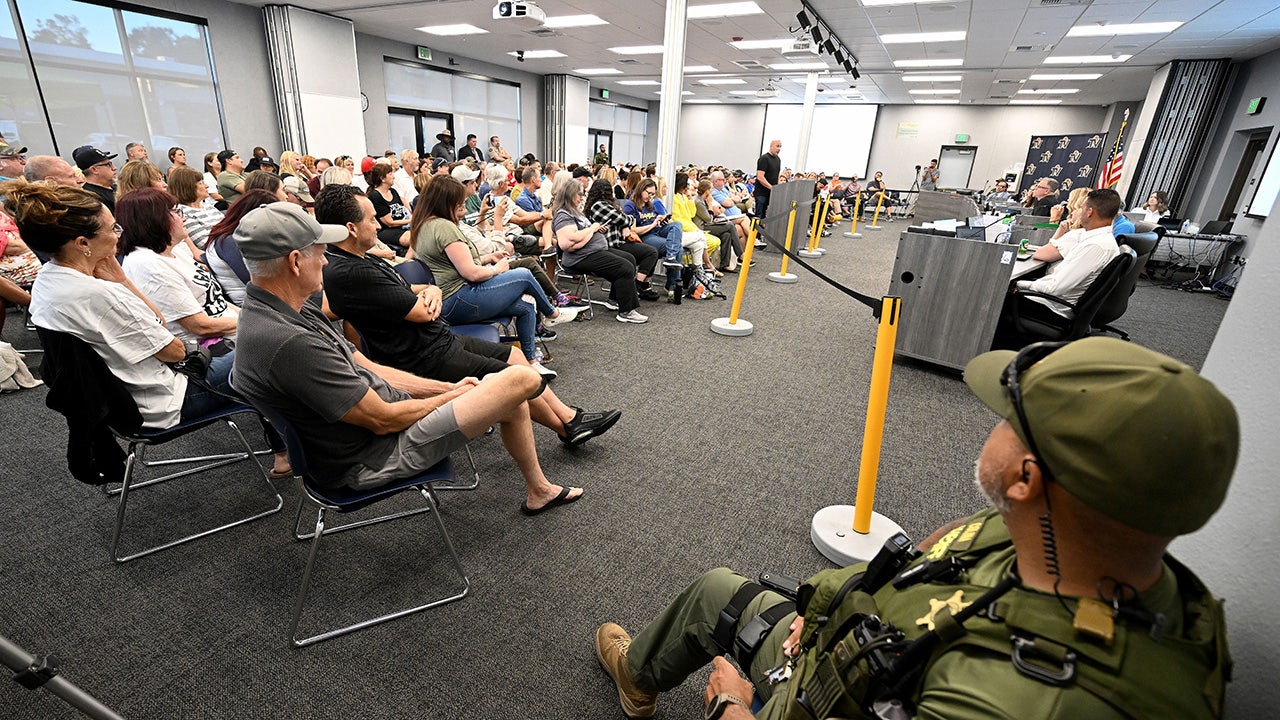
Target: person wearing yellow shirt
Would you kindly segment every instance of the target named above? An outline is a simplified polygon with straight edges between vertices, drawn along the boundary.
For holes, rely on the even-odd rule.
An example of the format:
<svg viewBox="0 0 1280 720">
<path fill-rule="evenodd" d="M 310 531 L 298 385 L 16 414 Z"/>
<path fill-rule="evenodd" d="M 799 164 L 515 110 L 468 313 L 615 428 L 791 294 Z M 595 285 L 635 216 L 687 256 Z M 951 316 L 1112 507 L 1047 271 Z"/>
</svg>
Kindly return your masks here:
<svg viewBox="0 0 1280 720">
<path fill-rule="evenodd" d="M 676 174 L 675 179 L 672 215 L 672 222 L 680 222 L 683 232 L 683 246 L 694 253 L 694 258 L 699 258 L 706 269 L 717 277 L 724 275 L 711 264 L 710 255 L 719 249 L 720 241 L 718 237 L 706 233 L 700 229 L 696 223 L 697 208 L 694 198 L 696 188 L 690 183 L 688 174 L 681 172 Z M 701 255 L 696 254 L 695 244 L 701 244 Z"/>
</svg>

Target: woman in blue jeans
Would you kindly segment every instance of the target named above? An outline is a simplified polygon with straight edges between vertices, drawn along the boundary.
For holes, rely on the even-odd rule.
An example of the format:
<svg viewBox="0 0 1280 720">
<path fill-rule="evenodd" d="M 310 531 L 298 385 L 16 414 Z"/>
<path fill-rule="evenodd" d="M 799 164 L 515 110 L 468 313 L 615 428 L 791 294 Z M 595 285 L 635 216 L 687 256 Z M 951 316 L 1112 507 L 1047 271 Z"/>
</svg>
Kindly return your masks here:
<svg viewBox="0 0 1280 720">
<path fill-rule="evenodd" d="M 680 223 L 665 222 L 670 218 L 653 205 L 657 194 L 657 185 L 653 179 L 646 178 L 637 185 L 630 198 L 623 203 L 621 211 L 635 218 L 635 231 L 646 244 L 655 247 L 664 258 L 663 265 L 666 270 L 668 288 L 679 287 L 681 278 L 683 231 Z"/>
<path fill-rule="evenodd" d="M 522 350 L 527 358 L 541 374 L 552 375 L 540 365 L 535 343 L 537 316 L 540 312 L 549 326 L 573 320 L 579 311 L 575 308 L 558 308 L 550 302 L 530 271 L 523 268 L 511 268 L 505 251 L 482 255 L 456 224 L 466 214 L 464 186 L 450 176 L 439 176 L 432 180 L 415 205 L 410 229 L 415 255 L 428 265 L 442 294 L 441 317 L 453 324 L 477 323 L 501 317 L 514 316 Z M 525 295 L 533 299 L 534 306 L 524 300 Z"/>
</svg>

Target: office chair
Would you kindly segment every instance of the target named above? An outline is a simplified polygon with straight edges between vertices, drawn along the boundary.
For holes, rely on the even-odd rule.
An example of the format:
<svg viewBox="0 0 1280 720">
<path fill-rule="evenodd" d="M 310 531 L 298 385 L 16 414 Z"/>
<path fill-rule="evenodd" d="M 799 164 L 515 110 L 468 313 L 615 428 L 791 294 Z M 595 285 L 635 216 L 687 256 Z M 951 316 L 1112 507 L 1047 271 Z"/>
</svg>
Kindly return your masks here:
<svg viewBox="0 0 1280 720">
<path fill-rule="evenodd" d="M 122 563 L 223 531 L 278 512 L 283 506 L 283 499 L 272 485 L 266 471 L 255 458 L 256 453 L 231 417 L 257 411 L 245 405 L 234 405 L 164 430 L 141 429 L 141 415 L 133 415 L 138 424 L 122 425 L 123 420 L 103 409 L 103 415 L 110 432 L 128 445 L 120 487 L 112 490 L 103 485 L 108 495 L 118 495 L 117 511 L 110 544 L 110 555 L 115 562 Z M 142 488 L 246 461 L 250 464 L 254 477 L 260 477 L 276 500 L 273 507 L 245 517 L 124 555 L 119 550 L 125 527 L 128 503 L 132 493 Z M 82 382 L 113 381 L 110 371 L 94 350 L 81 340 L 67 333 L 37 328 L 47 352 L 41 372 L 52 393 L 74 391 Z M 178 458 L 147 462 L 144 457 L 147 448 L 164 444 L 219 423 L 225 424 L 233 433 L 245 451 Z M 136 481 L 134 476 L 139 464 L 144 467 L 193 464 L 200 465 L 142 481 Z M 96 363 L 91 367 L 79 366 L 79 373 L 64 364 L 71 361 L 71 352 L 87 363 Z M 86 369 L 92 371 L 88 377 L 83 373 Z"/>
<path fill-rule="evenodd" d="M 1019 336 L 1021 345 L 1042 341 L 1066 341 L 1078 339 L 1088 334 L 1092 320 L 1112 290 L 1136 261 L 1136 253 L 1127 246 L 1120 248 L 1120 253 L 1107 264 L 1075 303 L 1047 293 L 1020 289 L 1019 296 L 1044 298 L 1054 304 L 1066 308 L 1069 312 L 1067 317 L 1048 312 L 1032 316 L 1023 315 L 1020 310 L 1022 302 L 1013 302 L 1012 307 L 1012 324 Z"/>
<path fill-rule="evenodd" d="M 469 581 L 439 513 L 439 503 L 433 487 L 434 483 L 453 480 L 452 462 L 447 458 L 420 474 L 368 490 L 355 490 L 344 487 L 328 487 L 311 473 L 300 438 L 293 428 L 274 407 L 259 406 L 260 411 L 284 437 L 294 474 L 301 479 L 304 498 L 300 503 L 294 533 L 296 540 L 312 540 L 289 626 L 289 640 L 293 647 L 303 647 L 413 614 L 461 599 L 469 593 Z M 325 536 L 423 513 L 431 514 L 440 533 L 446 553 L 461 580 L 461 589 L 429 600 L 424 603 L 335 628 L 302 638 L 298 638 L 298 630 L 315 573 L 317 557 L 322 540 Z M 326 527 L 326 512 L 351 513 L 371 506 L 404 492 L 413 490 L 421 493 L 426 507 L 396 512 L 332 527 Z M 311 532 L 300 532 L 297 526 L 301 519 L 303 507 L 307 501 L 315 505 L 317 512 L 315 526 Z"/>
<path fill-rule="evenodd" d="M 1121 244 L 1122 251 L 1127 247 L 1132 249 L 1136 255 L 1134 262 L 1119 280 L 1116 285 L 1107 296 L 1091 321 L 1090 334 L 1114 333 L 1124 340 L 1129 342 L 1130 338 L 1127 333 L 1110 325 L 1127 311 L 1129 299 L 1135 290 L 1138 279 L 1143 268 L 1160 239 L 1155 232 L 1143 233 L 1123 234 L 1117 237 L 1117 242 Z"/>
</svg>

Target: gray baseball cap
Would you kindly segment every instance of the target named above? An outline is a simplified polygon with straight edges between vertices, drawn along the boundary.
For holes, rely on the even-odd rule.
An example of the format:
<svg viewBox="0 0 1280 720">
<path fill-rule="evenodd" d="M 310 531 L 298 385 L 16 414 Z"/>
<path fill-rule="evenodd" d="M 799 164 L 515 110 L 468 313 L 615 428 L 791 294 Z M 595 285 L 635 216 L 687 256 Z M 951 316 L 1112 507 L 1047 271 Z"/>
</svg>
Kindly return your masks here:
<svg viewBox="0 0 1280 720">
<path fill-rule="evenodd" d="M 277 202 L 254 209 L 243 218 L 233 236 L 245 258 L 255 260 L 266 260 L 283 257 L 295 250 L 302 250 L 314 244 L 334 244 L 346 240 L 350 234 L 345 226 L 320 224 L 303 208 L 293 203 Z"/>
</svg>

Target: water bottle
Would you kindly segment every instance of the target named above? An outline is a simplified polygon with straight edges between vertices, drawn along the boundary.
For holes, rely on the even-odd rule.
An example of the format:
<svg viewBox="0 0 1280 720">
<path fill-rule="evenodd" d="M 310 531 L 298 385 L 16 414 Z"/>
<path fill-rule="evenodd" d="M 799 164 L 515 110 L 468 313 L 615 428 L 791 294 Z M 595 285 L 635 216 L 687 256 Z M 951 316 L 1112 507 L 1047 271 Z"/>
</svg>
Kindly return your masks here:
<svg viewBox="0 0 1280 720">
<path fill-rule="evenodd" d="M 1190 222 L 1189 220 L 1184 220 L 1181 226 L 1181 233 L 1186 234 L 1189 228 Z"/>
</svg>

